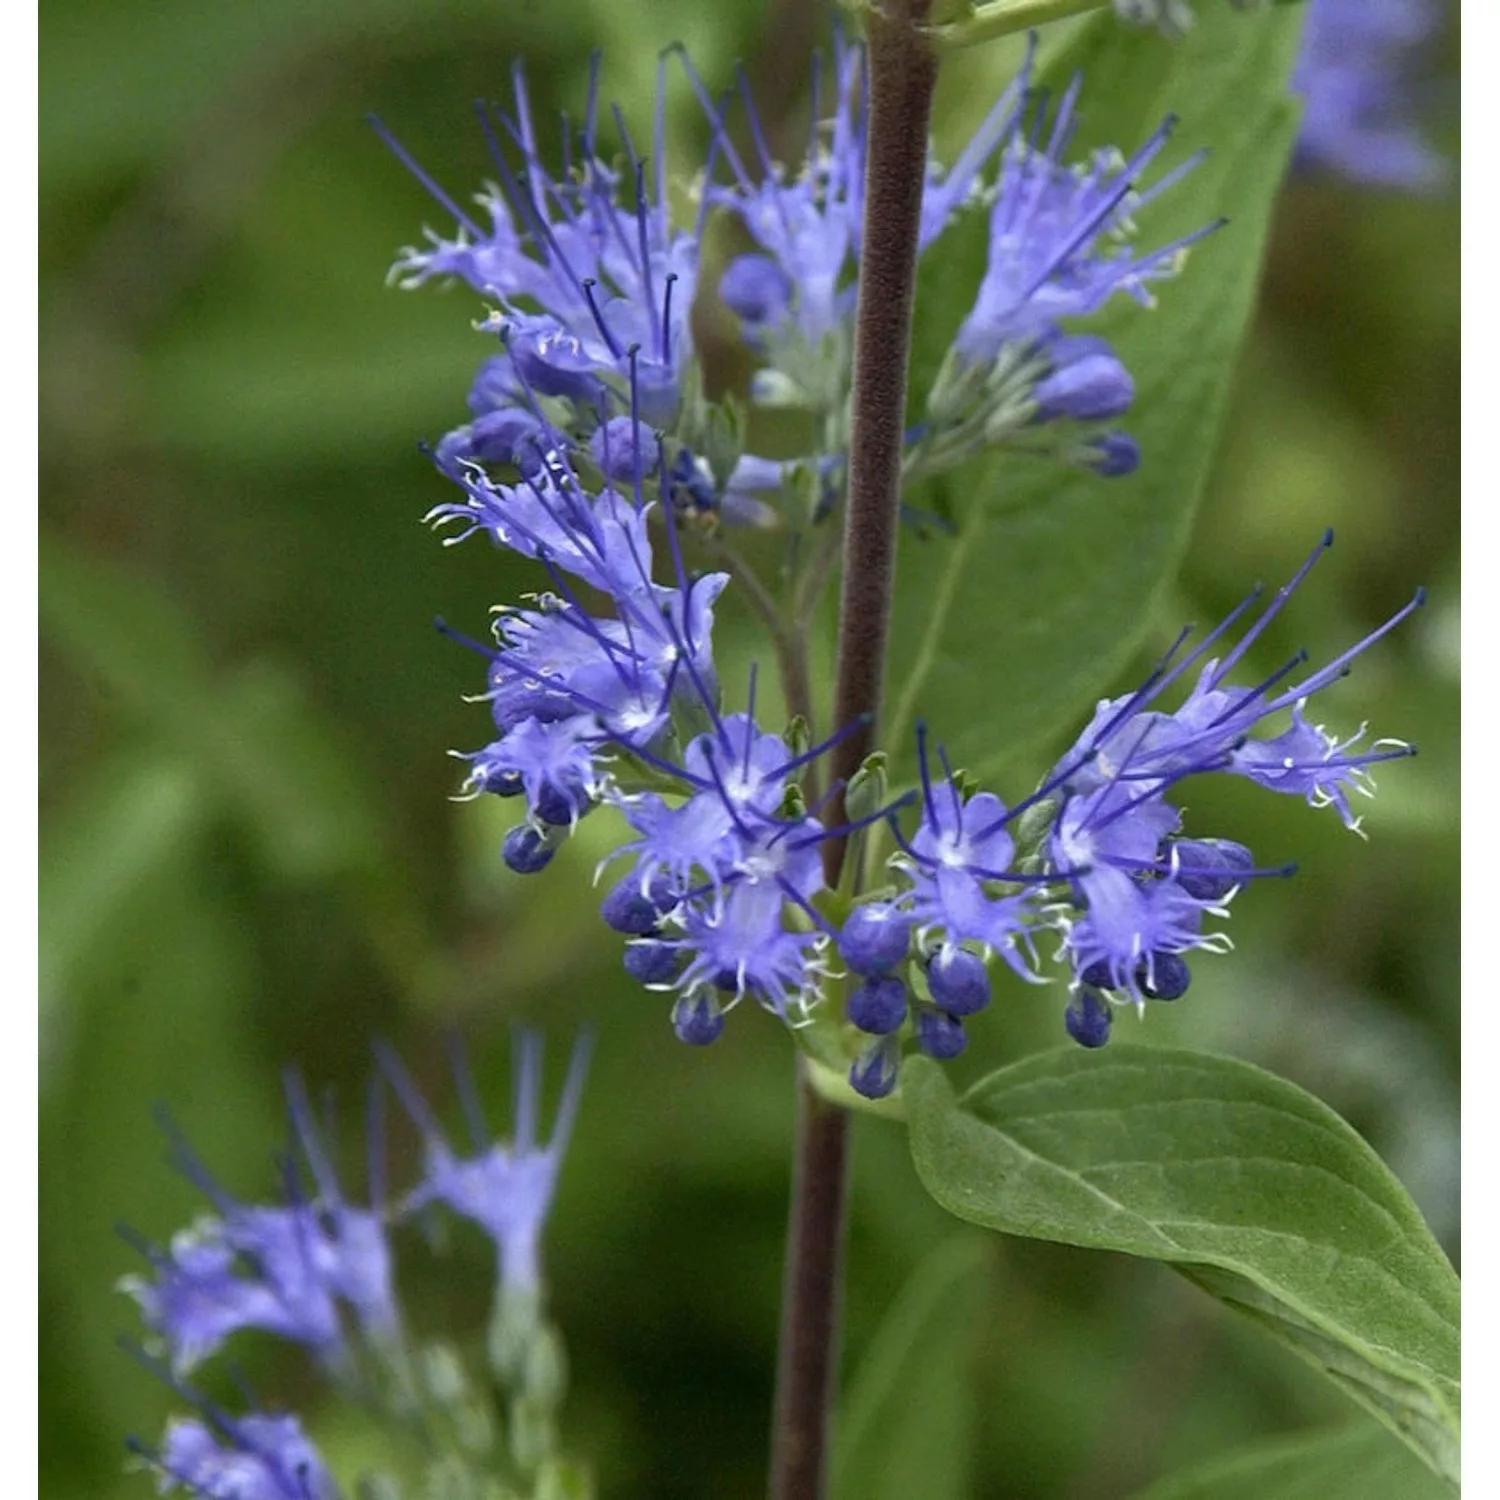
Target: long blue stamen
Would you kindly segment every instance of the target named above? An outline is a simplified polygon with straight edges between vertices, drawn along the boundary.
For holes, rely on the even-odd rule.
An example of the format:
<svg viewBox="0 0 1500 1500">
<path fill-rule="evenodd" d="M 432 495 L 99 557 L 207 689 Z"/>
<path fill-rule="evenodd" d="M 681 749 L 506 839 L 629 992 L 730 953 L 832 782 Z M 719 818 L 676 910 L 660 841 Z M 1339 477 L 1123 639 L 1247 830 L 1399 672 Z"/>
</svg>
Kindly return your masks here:
<svg viewBox="0 0 1500 1500">
<path fill-rule="evenodd" d="M 367 1151 L 366 1156 L 367 1194 L 372 1210 L 383 1214 L 387 1200 L 388 1180 L 385 1138 L 383 1092 L 379 1085 L 378 1077 L 370 1076 L 367 1087 L 366 1124 Z"/>
<path fill-rule="evenodd" d="M 596 49 L 590 53 L 586 98 L 584 133 L 583 137 L 587 156 L 591 159 L 596 158 L 597 120 L 600 76 L 602 63 L 602 50 Z"/>
<path fill-rule="evenodd" d="M 932 787 L 927 757 L 926 742 L 927 735 L 925 722 L 919 721 L 915 727 L 919 762 L 919 772 L 922 788 L 922 799 L 927 822 L 938 832 L 942 832 L 941 822 L 938 817 Z"/>
<path fill-rule="evenodd" d="M 378 1040 L 374 1046 L 377 1066 L 392 1087 L 403 1106 L 424 1137 L 446 1150 L 450 1150 L 445 1134 L 425 1098 L 415 1084 L 401 1059 L 387 1043 Z"/>
<path fill-rule="evenodd" d="M 437 617 L 433 624 L 439 634 L 480 655 L 492 663 L 498 660 L 501 653 L 496 648 L 487 646 L 476 639 L 452 627 L 441 617 Z"/>
<path fill-rule="evenodd" d="M 449 1031 L 444 1037 L 444 1045 L 474 1152 L 480 1155 L 488 1150 L 492 1140 L 472 1073 L 456 1033 Z"/>
<path fill-rule="evenodd" d="M 799 755 L 791 758 L 780 764 L 771 774 L 773 778 L 783 777 L 793 770 L 818 758 L 851 735 L 868 726 L 872 719 L 870 714 L 862 714 L 815 746 Z"/>
<path fill-rule="evenodd" d="M 1294 861 L 1280 866 L 1244 869 L 1218 866 L 1196 866 L 1178 862 L 1134 859 L 1112 855 L 1104 857 L 1107 864 L 1123 869 L 1144 871 L 1170 877 L 1177 875 L 1202 875 L 1216 878 L 1231 879 L 1236 883 L 1253 878 L 1285 878 L 1296 874 L 1299 867 Z"/>
<path fill-rule="evenodd" d="M 1359 655 L 1425 603 L 1426 596 L 1425 589 L 1419 587 L 1411 601 L 1378 628 L 1326 666 L 1284 694 L 1267 708 L 1268 713 L 1297 701 L 1318 691 L 1346 673 L 1349 664 Z"/>
<path fill-rule="evenodd" d="M 598 283 L 594 277 L 584 278 L 582 285 L 582 291 L 593 319 L 613 357 L 618 360 L 622 354 L 621 348 L 603 317 L 594 295 Z"/>
<path fill-rule="evenodd" d="M 884 807 L 838 826 L 828 828 L 808 837 L 789 841 L 788 847 L 797 850 L 815 846 L 833 838 L 845 838 L 879 821 L 891 819 L 900 811 L 916 801 L 917 795 L 913 790 L 900 796 Z M 796 825 L 787 825 L 788 829 Z"/>
<path fill-rule="evenodd" d="M 460 226 L 478 239 L 483 239 L 483 232 L 464 210 L 448 195 L 396 138 L 375 114 L 366 114 L 366 121 L 407 170 L 413 175 L 435 201 L 448 211 Z"/>
<path fill-rule="evenodd" d="M 543 1041 L 539 1033 L 532 1031 L 521 1031 L 512 1036 L 513 1146 L 518 1153 L 529 1153 L 535 1148 L 537 1140 L 538 1091 L 542 1064 Z"/>
<path fill-rule="evenodd" d="M 1221 679 L 1228 674 L 1246 653 L 1318 561 L 1333 544 L 1334 532 L 1330 526 L 1320 541 L 1288 582 L 1279 588 L 1267 608 L 1220 664 L 1217 675 Z"/>
</svg>

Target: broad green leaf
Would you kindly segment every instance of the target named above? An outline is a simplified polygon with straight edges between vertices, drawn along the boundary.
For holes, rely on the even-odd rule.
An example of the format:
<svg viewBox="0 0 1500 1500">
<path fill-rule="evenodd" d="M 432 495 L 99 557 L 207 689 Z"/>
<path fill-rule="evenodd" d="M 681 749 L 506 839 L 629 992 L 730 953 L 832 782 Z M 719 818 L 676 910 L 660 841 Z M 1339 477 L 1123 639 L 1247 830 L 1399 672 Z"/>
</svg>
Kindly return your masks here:
<svg viewBox="0 0 1500 1500">
<path fill-rule="evenodd" d="M 981 1238 L 965 1237 L 942 1245 L 921 1263 L 892 1305 L 851 1383 L 839 1414 L 831 1491 L 835 1500 L 903 1500 L 918 1494 L 929 1500 L 961 1500 L 970 1493 L 978 1392 L 974 1369 L 990 1253 Z"/>
<path fill-rule="evenodd" d="M 1384 1430 L 1372 1423 L 1360 1422 L 1344 1428 L 1257 1444 L 1157 1483 L 1135 1496 L 1133 1500 L 1443 1500 L 1452 1492 Z"/>
<path fill-rule="evenodd" d="M 1301 22 L 1296 10 L 1248 17 L 1217 4 L 1203 7 L 1193 34 L 1174 44 L 1103 15 L 1080 26 L 1074 43 L 1045 71 L 1055 88 L 1082 72 L 1082 126 L 1072 156 L 1101 143 L 1134 150 L 1170 112 L 1181 116 L 1170 162 L 1206 146 L 1208 159 L 1140 214 L 1143 246 L 1164 242 L 1228 214 L 1231 223 L 1193 249 L 1181 277 L 1158 285 L 1159 307 L 1114 306 L 1085 326 L 1110 338 L 1136 381 L 1136 401 L 1123 425 L 1140 443 L 1144 461 L 1135 476 L 1107 480 L 1034 459 L 1001 454 L 949 477 L 946 494 L 959 534 L 902 537 L 887 684 L 887 743 L 904 758 L 914 718 L 927 717 L 961 765 L 987 774 L 1087 716 L 1092 701 L 1124 667 L 1152 624 L 1152 601 L 1178 565 L 1205 485 L 1255 292 L 1269 220 L 1295 132 L 1298 108 L 1285 89 Z M 919 384 L 933 352 L 923 344 L 950 337 L 977 285 L 984 249 L 963 235 L 950 256 L 946 241 L 931 253 L 937 277 L 919 288 L 913 378 Z M 920 507 L 934 502 L 921 489 L 905 498 Z"/>
<path fill-rule="evenodd" d="M 1257 1320 L 1398 1433 L 1438 1473 L 1456 1483 L 1459 1415 L 1459 1282 L 1404 1189 L 1364 1141 L 1331 1110 L 1301 1089 L 1247 1063 L 1207 1054 L 1118 1045 L 1103 1057 L 1077 1050 L 1046 1052 L 991 1074 L 958 1099 L 941 1068 L 921 1058 L 907 1063 L 904 1077 L 913 1159 L 922 1182 L 942 1206 L 966 1221 L 1022 1236 L 1128 1253 L 1170 1263 L 1207 1291 Z"/>
</svg>

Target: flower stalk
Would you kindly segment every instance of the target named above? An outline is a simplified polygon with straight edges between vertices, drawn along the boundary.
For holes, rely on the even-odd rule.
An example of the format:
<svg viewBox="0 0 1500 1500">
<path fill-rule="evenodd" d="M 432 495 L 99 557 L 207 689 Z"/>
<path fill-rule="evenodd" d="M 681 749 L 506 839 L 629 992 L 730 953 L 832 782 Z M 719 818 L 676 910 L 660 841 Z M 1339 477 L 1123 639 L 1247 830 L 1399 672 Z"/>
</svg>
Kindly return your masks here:
<svg viewBox="0 0 1500 1500">
<path fill-rule="evenodd" d="M 849 480 L 845 511 L 834 725 L 862 724 L 834 748 L 831 771 L 836 789 L 846 785 L 875 745 L 894 579 L 910 333 L 931 107 L 938 61 L 922 31 L 929 0 L 889 0 L 888 8 L 868 11 L 869 119 L 852 381 Z M 817 1093 L 805 1061 L 799 1062 L 797 1127 L 769 1487 L 771 1500 L 820 1500 L 826 1491 L 829 1429 L 833 1399 L 849 1147 L 847 1113 Z M 825 880 L 836 887 L 843 871 L 847 840 L 835 837 L 823 849 Z M 835 827 L 845 818 L 841 788 L 829 821 Z"/>
<path fill-rule="evenodd" d="M 932 98 L 938 61 L 922 31 L 929 0 L 891 0 L 887 9 L 868 12 L 869 120 L 859 284 L 853 358 L 849 479 L 845 513 L 834 723 L 844 726 L 864 717 L 864 726 L 837 746 L 831 766 L 835 781 L 847 783 L 874 746 L 889 626 L 895 565 L 911 322 Z M 846 840 L 831 838 L 824 848 L 826 879 L 835 886 L 842 870 Z M 836 826 L 843 820 L 841 799 L 829 822 Z"/>
</svg>

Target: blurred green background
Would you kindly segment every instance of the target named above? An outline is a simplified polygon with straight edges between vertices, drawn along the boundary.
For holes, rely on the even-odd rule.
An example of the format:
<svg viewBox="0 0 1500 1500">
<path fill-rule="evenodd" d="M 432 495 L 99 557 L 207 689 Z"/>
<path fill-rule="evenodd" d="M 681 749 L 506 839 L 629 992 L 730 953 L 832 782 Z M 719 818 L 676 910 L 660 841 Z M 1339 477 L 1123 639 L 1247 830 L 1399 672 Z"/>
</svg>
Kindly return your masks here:
<svg viewBox="0 0 1500 1500">
<path fill-rule="evenodd" d="M 594 1459 L 605 1496 L 756 1496 L 762 1485 L 791 1122 L 789 1046 L 770 1019 L 746 1012 L 702 1055 L 674 1041 L 662 1001 L 627 982 L 589 882 L 607 831 L 589 822 L 542 881 L 514 879 L 496 858 L 505 810 L 450 801 L 461 771 L 444 753 L 488 738 L 471 659 L 433 634 L 435 613 L 478 631 L 489 605 L 529 586 L 526 570 L 478 544 L 445 552 L 419 522 L 444 489 L 414 446 L 456 424 L 481 343 L 467 292 L 401 294 L 382 285 L 393 252 L 439 216 L 361 119 L 374 109 L 454 192 L 477 185 L 486 167 L 468 101 L 502 92 L 511 58 L 525 57 L 539 113 L 579 104 L 589 49 L 603 48 L 605 91 L 643 122 L 658 48 L 680 39 L 711 81 L 744 57 L 765 115 L 794 131 L 824 13 L 792 3 L 288 0 L 215 7 L 175 0 L 54 0 L 42 26 L 43 483 L 41 1245 L 43 1492 L 56 1500 L 148 1494 L 149 1479 L 123 1472 L 125 1433 L 154 1439 L 173 1400 L 116 1346 L 136 1318 L 114 1283 L 138 1265 L 116 1224 L 165 1240 L 199 1205 L 166 1167 L 151 1107 L 166 1103 L 225 1182 L 248 1197 L 271 1189 L 283 1065 L 338 1091 L 353 1160 L 371 1038 L 392 1039 L 441 1099 L 443 1028 L 459 1029 L 501 1121 L 510 1022 L 545 1024 L 555 1057 L 584 1019 L 598 1030 L 595 1071 L 547 1238 L 555 1304 L 575 1364 L 569 1442 Z M 1235 904 L 1236 955 L 1197 964 L 1191 999 L 1120 1035 L 1232 1051 L 1290 1075 L 1350 1117 L 1405 1180 L 1449 1252 L 1457 1255 L 1458 305 L 1456 197 L 1411 200 L 1299 179 L 1283 195 L 1257 330 L 1192 551 L 1159 626 L 1214 619 L 1257 577 L 1282 578 L 1330 523 L 1341 541 L 1265 649 L 1335 654 L 1427 583 L 1430 607 L 1320 704 L 1329 724 L 1416 740 L 1422 756 L 1387 773 L 1363 844 L 1302 804 L 1208 783 L 1192 790 L 1193 827 L 1238 836 L 1303 873 L 1255 887 Z M 845 1369 L 856 1372 L 897 1292 L 924 1255 L 961 1270 L 962 1314 L 914 1319 L 934 1340 L 930 1374 L 900 1396 L 915 1430 L 938 1436 L 976 1495 L 1102 1500 L 1241 1440 L 1341 1417 L 1347 1406 L 1300 1365 L 1161 1267 L 964 1233 L 923 1198 L 896 1127 L 860 1119 L 849 1262 Z M 449 1271 L 403 1240 L 403 1272 L 419 1325 L 477 1327 L 488 1287 L 486 1248 L 455 1234 Z M 1060 993 L 1014 989 L 975 1028 L 963 1076 L 1062 1040 Z M 257 1391 L 306 1412 L 331 1455 L 360 1450 L 296 1357 L 247 1342 L 240 1362 Z M 1004 81 L 1006 57 L 981 51 L 944 78 L 937 128 L 947 150 Z M 700 161 L 704 129 L 685 87 L 674 88 L 670 114 L 678 169 Z M 748 623 L 729 608 L 721 653 L 748 658 Z"/>
</svg>

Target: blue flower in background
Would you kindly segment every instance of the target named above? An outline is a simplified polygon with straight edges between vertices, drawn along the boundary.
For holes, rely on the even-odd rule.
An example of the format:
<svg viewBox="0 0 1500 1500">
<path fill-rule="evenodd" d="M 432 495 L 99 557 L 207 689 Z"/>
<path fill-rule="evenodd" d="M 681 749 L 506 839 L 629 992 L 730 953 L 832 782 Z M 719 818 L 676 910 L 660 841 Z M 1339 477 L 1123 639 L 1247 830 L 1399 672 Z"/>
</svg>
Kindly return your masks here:
<svg viewBox="0 0 1500 1500">
<path fill-rule="evenodd" d="M 240 1203 L 217 1183 L 175 1129 L 170 1135 L 175 1163 L 207 1195 L 217 1211 L 175 1236 L 167 1251 L 137 1243 L 153 1263 L 154 1277 L 128 1276 L 121 1285 L 138 1301 L 145 1323 L 165 1344 L 173 1369 L 185 1373 L 216 1352 L 225 1339 L 241 1329 L 257 1329 L 307 1346 L 330 1364 L 343 1359 L 348 1341 L 341 1309 L 348 1308 L 365 1336 L 377 1341 L 392 1336 L 399 1324 L 382 1205 L 358 1208 L 345 1200 L 321 1143 L 299 1080 L 287 1079 L 292 1129 L 311 1170 L 313 1193 L 309 1196 L 290 1157 L 284 1164 L 287 1202 L 272 1207 Z M 372 1132 L 372 1185 L 379 1184 L 378 1144 Z"/>
<path fill-rule="evenodd" d="M 405 1067 L 389 1048 L 378 1052 L 381 1067 L 422 1136 L 427 1156 L 423 1180 L 406 1198 L 405 1210 L 412 1213 L 436 1202 L 482 1227 L 497 1249 L 500 1289 L 534 1290 L 541 1284 L 540 1239 L 581 1099 L 591 1047 L 585 1038 L 575 1044 L 549 1139 L 544 1145 L 538 1136 L 543 1042 L 535 1033 L 521 1032 L 513 1051 L 513 1132 L 508 1144 L 492 1139 L 471 1074 L 459 1055 L 454 1056 L 455 1080 L 471 1137 L 472 1155 L 458 1154 Z"/>
<path fill-rule="evenodd" d="M 159 1474 L 159 1493 L 168 1494 L 181 1488 L 206 1500 L 336 1500 L 339 1492 L 320 1457 L 295 1416 L 251 1414 L 237 1419 L 215 1412 L 211 1422 L 182 1418 L 170 1421 L 160 1451 L 146 1455 Z"/>
<path fill-rule="evenodd" d="M 1292 88 L 1305 99 L 1298 153 L 1299 162 L 1334 170 L 1354 180 L 1378 186 L 1424 191 L 1440 185 L 1450 176 L 1449 163 L 1423 140 L 1410 73 L 1439 28 L 1442 10 L 1433 0 L 1309 0 L 1300 56 L 1292 77 Z"/>
<path fill-rule="evenodd" d="M 341 1192 L 300 1080 L 288 1078 L 289 1113 L 314 1191 L 306 1193 L 288 1161 L 285 1204 L 242 1205 L 213 1182 L 179 1136 L 172 1136 L 174 1158 L 212 1198 L 218 1213 L 176 1238 L 169 1253 L 143 1246 L 157 1274 L 123 1281 L 168 1361 L 140 1349 L 140 1359 L 197 1413 L 171 1421 L 160 1446 L 131 1445 L 156 1472 L 162 1494 L 180 1487 L 211 1500 L 338 1500 L 339 1492 L 295 1417 L 257 1413 L 237 1418 L 183 1381 L 184 1372 L 216 1353 L 230 1334 L 256 1328 L 313 1350 L 338 1391 L 410 1428 L 430 1450 L 431 1417 L 461 1407 L 473 1417 L 462 1362 L 446 1345 L 410 1342 L 397 1305 L 387 1222 L 440 1204 L 482 1226 L 496 1245 L 495 1312 L 488 1349 L 491 1374 L 510 1395 L 538 1402 L 539 1415 L 555 1410 L 562 1393 L 554 1374 L 562 1355 L 556 1332 L 546 1320 L 539 1244 L 583 1090 L 589 1047 L 582 1039 L 575 1047 L 548 1141 L 539 1139 L 542 1046 L 539 1036 L 522 1033 L 514 1047 L 514 1132 L 508 1143 L 491 1140 L 469 1071 L 455 1055 L 455 1076 L 473 1139 L 473 1154 L 456 1152 L 404 1067 L 388 1048 L 378 1051 L 381 1070 L 422 1132 L 426 1153 L 424 1177 L 397 1208 L 384 1204 L 383 1085 L 374 1079 L 370 1093 L 370 1210 L 350 1206 Z M 539 1452 L 536 1442 L 511 1447 L 518 1463 L 530 1473 Z M 371 1481 L 370 1493 L 396 1493 Z"/>
<path fill-rule="evenodd" d="M 1304 112 L 1296 150 L 1299 165 L 1326 169 L 1370 186 L 1419 191 L 1440 187 L 1451 175 L 1450 163 L 1426 143 L 1417 115 L 1418 100 L 1412 76 L 1443 21 L 1441 0 L 1306 0 L 1301 48 L 1291 81 L 1292 90 L 1304 98 Z M 1116 12 L 1126 21 L 1155 26 L 1168 35 L 1179 35 L 1193 25 L 1193 10 L 1187 0 L 1114 0 Z M 1230 0 L 1237 8 L 1250 9 L 1256 0 Z"/>
</svg>

